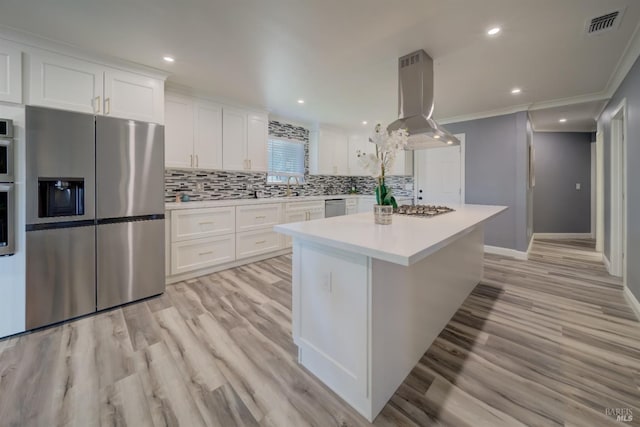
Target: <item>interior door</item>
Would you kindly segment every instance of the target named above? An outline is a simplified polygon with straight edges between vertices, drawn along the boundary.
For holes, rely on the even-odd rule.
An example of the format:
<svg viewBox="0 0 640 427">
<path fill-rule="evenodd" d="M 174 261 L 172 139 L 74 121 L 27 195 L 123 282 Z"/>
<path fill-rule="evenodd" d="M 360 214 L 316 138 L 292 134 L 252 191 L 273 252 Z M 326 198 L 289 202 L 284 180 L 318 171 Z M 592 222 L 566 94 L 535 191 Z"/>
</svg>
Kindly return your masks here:
<svg viewBox="0 0 640 427">
<path fill-rule="evenodd" d="M 417 204 L 459 204 L 464 202 L 463 180 L 464 172 L 462 161 L 462 146 L 437 148 L 415 151 L 416 166 Z"/>
</svg>

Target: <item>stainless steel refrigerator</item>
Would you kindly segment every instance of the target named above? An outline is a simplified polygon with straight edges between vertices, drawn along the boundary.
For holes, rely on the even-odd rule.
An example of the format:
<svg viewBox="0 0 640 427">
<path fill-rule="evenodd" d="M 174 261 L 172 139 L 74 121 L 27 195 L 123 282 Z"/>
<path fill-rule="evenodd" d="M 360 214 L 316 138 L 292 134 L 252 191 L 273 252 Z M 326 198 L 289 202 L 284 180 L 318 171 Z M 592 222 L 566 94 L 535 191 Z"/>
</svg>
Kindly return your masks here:
<svg viewBox="0 0 640 427">
<path fill-rule="evenodd" d="M 162 293 L 164 288 L 164 130 L 162 125 L 29 106 L 26 110 L 27 204 L 27 293 L 26 297 L 27 329 L 37 328 Z"/>
</svg>

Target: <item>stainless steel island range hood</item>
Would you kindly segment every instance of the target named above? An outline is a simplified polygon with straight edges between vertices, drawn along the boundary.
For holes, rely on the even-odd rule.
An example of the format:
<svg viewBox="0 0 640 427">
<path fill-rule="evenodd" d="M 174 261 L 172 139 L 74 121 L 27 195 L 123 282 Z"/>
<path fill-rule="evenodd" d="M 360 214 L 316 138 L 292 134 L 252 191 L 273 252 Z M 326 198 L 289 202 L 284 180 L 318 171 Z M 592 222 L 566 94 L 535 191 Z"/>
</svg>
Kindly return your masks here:
<svg viewBox="0 0 640 427">
<path fill-rule="evenodd" d="M 407 129 L 409 136 L 407 149 L 412 150 L 442 147 L 449 145 L 460 145 L 460 141 L 454 136 L 435 122 L 432 118 L 434 106 L 434 84 L 433 59 L 423 50 L 419 50 L 399 58 L 399 108 L 398 113 L 399 119 L 390 124 L 387 129 L 391 131 L 399 129 Z"/>
</svg>

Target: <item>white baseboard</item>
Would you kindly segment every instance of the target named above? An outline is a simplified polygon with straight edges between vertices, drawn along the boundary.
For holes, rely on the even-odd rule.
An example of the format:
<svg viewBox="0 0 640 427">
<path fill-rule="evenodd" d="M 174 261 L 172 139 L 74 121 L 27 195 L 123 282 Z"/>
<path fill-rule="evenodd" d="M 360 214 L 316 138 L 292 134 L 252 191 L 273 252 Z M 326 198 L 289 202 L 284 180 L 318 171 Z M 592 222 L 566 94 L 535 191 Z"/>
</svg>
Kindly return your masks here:
<svg viewBox="0 0 640 427">
<path fill-rule="evenodd" d="M 611 265 L 609 260 L 603 252 L 602 256 L 602 260 L 608 273 L 611 274 Z"/>
<path fill-rule="evenodd" d="M 535 234 L 532 234 L 530 239 L 526 254 L 527 254 L 527 260 L 530 253 L 535 239 Z"/>
<path fill-rule="evenodd" d="M 545 239 L 588 239 L 593 237 L 591 233 L 534 233 L 534 238 Z"/>
<path fill-rule="evenodd" d="M 484 249 L 485 253 L 487 253 L 504 256 L 514 258 L 520 260 L 528 260 L 528 253 L 507 248 L 486 245 L 485 244 Z"/>
<path fill-rule="evenodd" d="M 627 302 L 628 302 L 635 314 L 639 321 L 640 319 L 640 303 L 627 286 L 624 286 L 624 290 L 623 293 Z"/>
</svg>

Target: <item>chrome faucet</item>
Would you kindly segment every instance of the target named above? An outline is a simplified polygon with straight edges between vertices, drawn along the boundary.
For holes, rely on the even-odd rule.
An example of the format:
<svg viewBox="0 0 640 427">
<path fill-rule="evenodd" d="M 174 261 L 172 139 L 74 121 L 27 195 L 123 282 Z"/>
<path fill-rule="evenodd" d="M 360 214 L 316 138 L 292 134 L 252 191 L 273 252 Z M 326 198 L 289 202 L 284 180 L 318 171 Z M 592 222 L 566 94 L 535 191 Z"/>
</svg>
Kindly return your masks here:
<svg viewBox="0 0 640 427">
<path fill-rule="evenodd" d="M 290 197 L 291 195 L 291 191 L 290 184 L 291 178 L 295 178 L 296 184 L 296 185 L 300 185 L 299 182 L 299 180 L 297 176 L 289 176 L 287 180 L 287 188 L 286 193 L 287 197 Z"/>
</svg>

